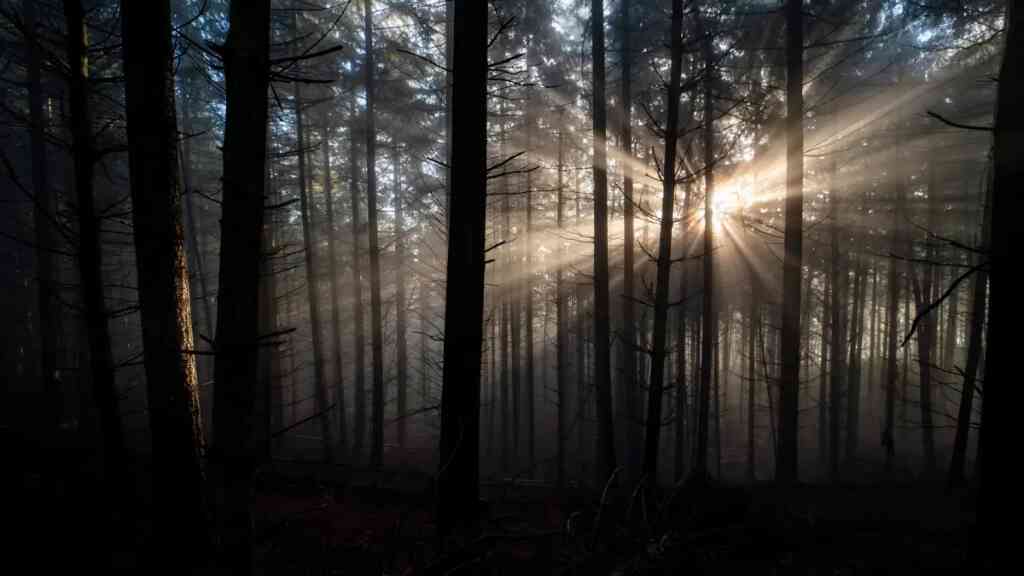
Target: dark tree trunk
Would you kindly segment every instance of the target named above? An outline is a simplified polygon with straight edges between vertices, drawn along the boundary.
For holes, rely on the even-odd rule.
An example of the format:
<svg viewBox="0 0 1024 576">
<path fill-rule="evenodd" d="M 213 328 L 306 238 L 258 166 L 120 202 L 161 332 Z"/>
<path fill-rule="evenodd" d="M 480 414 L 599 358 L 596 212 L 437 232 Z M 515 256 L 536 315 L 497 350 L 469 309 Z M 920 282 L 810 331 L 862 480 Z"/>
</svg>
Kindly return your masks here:
<svg viewBox="0 0 1024 576">
<path fill-rule="evenodd" d="M 803 187 L 803 58 L 803 0 L 787 0 L 786 7 L 787 111 L 786 126 L 787 157 L 786 168 L 785 237 L 784 245 L 785 249 L 781 346 L 779 444 L 776 480 L 782 485 L 794 484 L 798 478 L 799 376 L 800 296 L 801 286 Z"/>
<path fill-rule="evenodd" d="M 178 177 L 177 132 L 171 28 L 170 0 L 160 0 L 144 6 L 136 2 L 121 1 L 124 67 L 126 80 L 126 113 L 133 223 L 144 354 L 144 362 L 153 456 L 153 492 L 156 505 L 155 527 L 160 544 L 169 552 L 184 546 L 194 550 L 204 548 L 206 537 L 203 503 L 201 453 L 203 443 L 193 338 L 190 293 L 182 219 L 182 188 Z M 183 556 L 171 552 L 165 559 L 185 569 L 187 562 Z"/>
<path fill-rule="evenodd" d="M 682 479 L 686 468 L 686 456 L 690 447 L 690 436 L 688 432 L 691 424 L 689 415 L 687 379 L 687 355 L 689 351 L 687 345 L 687 325 L 689 321 L 686 304 L 681 304 L 677 317 L 677 340 L 676 390 L 675 394 L 676 404 L 675 438 L 674 447 L 674 477 L 677 482 Z M 685 300 L 688 290 L 688 275 L 689 267 L 685 258 L 689 257 L 688 241 L 690 206 L 693 187 L 687 184 L 685 192 L 681 225 L 683 241 L 680 243 L 683 247 L 679 287 L 680 299 Z"/>
<path fill-rule="evenodd" d="M 270 0 L 240 2 L 236 0 L 230 5 L 228 37 L 223 52 L 227 113 L 224 133 L 221 256 L 219 275 L 214 398 L 214 443 L 211 463 L 219 468 L 218 504 L 221 524 L 220 539 L 226 562 L 234 574 L 244 574 L 252 571 L 251 544 L 252 536 L 250 502 L 253 472 L 263 448 L 255 443 L 251 432 L 257 425 L 253 408 L 254 386 L 258 379 L 259 283 L 262 254 L 264 167 L 266 155 L 267 97 L 269 66 Z"/>
<path fill-rule="evenodd" d="M 607 184 L 605 74 L 604 17 L 603 0 L 591 0 L 591 28 L 593 67 L 593 151 L 594 205 L 594 319 L 593 324 L 594 348 L 594 381 L 597 407 L 598 451 L 595 470 L 597 484 L 601 485 L 610 478 L 616 466 L 610 383 L 610 343 L 608 248 L 608 188 Z"/>
<path fill-rule="evenodd" d="M 349 129 L 350 149 L 349 159 L 350 177 L 349 191 L 352 216 L 352 289 L 354 328 L 353 335 L 353 344 L 355 360 L 354 373 L 354 433 L 353 458 L 357 463 L 363 459 L 366 423 L 365 358 L 365 332 L 364 321 L 365 315 L 362 292 L 362 226 L 360 214 L 359 181 L 359 168 L 357 150 L 358 134 L 354 100 L 352 106 L 352 117 Z"/>
<path fill-rule="evenodd" d="M 621 352 L 622 373 L 620 383 L 618 428 L 623 437 L 623 459 L 627 467 L 627 477 L 634 483 L 637 479 L 639 449 L 639 395 L 636 384 L 636 343 L 634 273 L 635 232 L 634 223 L 632 119 L 631 115 L 632 99 L 632 59 L 630 2 L 621 2 L 621 40 L 622 84 L 620 120 L 621 124 L 621 142 L 624 209 L 622 309 Z"/>
<path fill-rule="evenodd" d="M 700 394 L 698 403 L 697 442 L 694 464 L 694 473 L 700 478 L 706 478 L 708 474 L 707 462 L 709 423 L 709 407 L 713 367 L 713 348 L 717 323 L 717 312 L 714 299 L 713 280 L 714 212 L 713 208 L 714 182 L 714 119 L 713 84 L 714 80 L 713 41 L 711 31 L 706 29 L 702 18 L 697 17 L 698 33 L 701 37 L 704 66 L 703 96 L 704 104 L 703 130 L 704 190 L 704 226 L 702 266 L 703 270 L 702 315 L 702 331 L 700 349 Z"/>
<path fill-rule="evenodd" d="M 37 0 L 23 0 L 23 13 L 28 61 L 27 65 L 30 123 L 30 138 L 32 169 L 32 188 L 34 196 L 34 208 L 33 221 L 36 245 L 35 249 L 37 286 L 40 369 L 45 407 L 53 413 L 42 425 L 45 434 L 49 435 L 58 429 L 61 417 L 62 395 L 57 369 L 57 340 L 59 332 L 58 314 L 54 290 L 54 270 L 52 256 L 55 240 L 53 225 L 54 221 L 53 196 L 48 179 L 48 170 L 45 134 L 48 120 L 44 112 L 41 73 L 41 52 L 36 31 L 37 11 Z"/>
<path fill-rule="evenodd" d="M 486 215 L 486 113 L 487 25 L 488 8 L 486 3 L 454 0 L 454 34 L 462 49 L 455 54 L 453 103 L 459 107 L 460 114 L 454 117 L 452 129 L 451 202 L 446 293 L 440 470 L 438 476 L 438 525 L 442 538 L 455 532 L 470 533 L 476 532 L 479 488 L 479 392 L 483 327 L 484 262 Z"/>
<path fill-rule="evenodd" d="M 968 439 L 973 419 L 973 402 L 976 389 L 976 381 L 982 353 L 982 341 L 985 319 L 988 275 L 983 267 L 975 273 L 973 280 L 969 323 L 967 356 L 963 375 L 964 379 L 959 408 L 951 462 L 948 478 L 948 485 L 950 489 L 962 486 L 964 479 L 964 470 L 968 444 Z M 985 185 L 985 193 L 981 239 L 982 247 L 987 248 L 991 241 L 990 235 L 992 198 L 992 190 L 991 181 Z M 978 260 L 982 259 L 983 255 L 978 255 Z"/>
<path fill-rule="evenodd" d="M 323 169 L 323 189 L 325 201 L 327 224 L 328 270 L 330 281 L 331 323 L 331 349 L 333 372 L 332 376 L 337 414 L 337 442 L 336 453 L 340 455 L 347 454 L 348 446 L 347 434 L 348 430 L 343 365 L 341 310 L 342 294 L 339 280 L 338 259 L 336 244 L 338 234 L 334 210 L 334 201 L 333 180 L 330 151 L 331 137 L 331 128 L 328 113 L 325 109 L 322 117 L 321 146 Z"/>
<path fill-rule="evenodd" d="M 663 183 L 659 243 L 655 292 L 653 337 L 648 395 L 643 473 L 647 481 L 649 498 L 654 501 L 654 489 L 657 484 L 657 469 L 661 422 L 663 387 L 665 378 L 666 352 L 668 347 L 667 334 L 669 285 L 671 269 L 671 252 L 674 205 L 677 143 L 678 138 L 679 108 L 682 60 L 682 23 L 683 13 L 682 0 L 674 0 L 672 9 L 670 78 L 668 90 L 664 161 L 662 176 Z"/>
<path fill-rule="evenodd" d="M 371 304 L 371 339 L 373 384 L 372 419 L 371 468 L 379 469 L 383 459 L 383 421 L 384 399 L 383 348 L 383 331 L 380 262 L 380 250 L 378 232 L 378 226 L 376 176 L 376 136 L 374 104 L 375 100 L 375 72 L 373 38 L 373 0 L 364 0 L 365 79 L 367 108 L 366 113 L 367 214 L 368 219 Z"/>
<path fill-rule="evenodd" d="M 96 212 L 93 182 L 96 156 L 93 140 L 87 81 L 88 72 L 87 35 L 83 9 L 80 0 L 63 0 L 67 32 L 67 49 L 70 66 L 69 89 L 70 118 L 79 240 L 78 263 L 88 343 L 88 352 L 93 398 L 96 403 L 102 439 L 104 464 L 108 482 L 119 482 L 124 461 L 124 444 L 103 284 L 99 217 Z"/>
<path fill-rule="evenodd" d="M 1015 340 L 1010 328 L 1015 324 L 1011 311 L 1013 305 L 1013 267 L 1017 261 L 1010 249 L 1020 246 L 1019 232 L 1010 221 L 1020 213 L 1020 184 L 1024 175 L 1024 109 L 1019 105 L 1024 99 L 1024 44 L 1020 36 L 1024 27 L 1024 11 L 1018 2 L 1008 2 L 1005 22 L 1006 46 L 999 78 L 998 99 L 995 116 L 994 169 L 990 232 L 990 299 L 987 334 L 986 381 L 981 433 L 979 439 L 979 492 L 978 521 L 993 550 L 1006 549 L 998 545 L 1008 541 L 1009 533 L 1000 528 L 1014 519 L 1006 500 L 1011 495 L 1013 477 L 1011 460 L 1001 456 L 1012 453 L 1014 434 L 1011 413 L 1019 405 L 1012 395 L 1020 391 L 1006 379 L 998 380 L 1016 369 L 1012 352 Z"/>
</svg>

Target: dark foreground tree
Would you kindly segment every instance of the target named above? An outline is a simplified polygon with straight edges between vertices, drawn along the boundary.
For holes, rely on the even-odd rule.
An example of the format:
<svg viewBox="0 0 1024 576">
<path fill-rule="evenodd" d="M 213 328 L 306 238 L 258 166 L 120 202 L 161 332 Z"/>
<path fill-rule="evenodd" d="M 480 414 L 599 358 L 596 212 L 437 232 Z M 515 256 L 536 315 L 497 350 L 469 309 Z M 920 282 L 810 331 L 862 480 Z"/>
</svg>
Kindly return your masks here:
<svg viewBox="0 0 1024 576">
<path fill-rule="evenodd" d="M 190 351 L 194 348 L 188 272 L 182 220 L 182 188 L 178 177 L 177 130 L 174 85 L 170 0 L 159 0 L 143 5 L 137 2 L 121 1 L 131 196 L 148 406 L 152 443 L 157 540 L 174 550 L 183 544 L 193 550 L 204 541 L 201 453 L 202 442 L 196 362 Z M 170 561 L 184 557 L 173 553 L 167 556 Z"/>
<path fill-rule="evenodd" d="M 89 376 L 96 405 L 102 440 L 104 463 L 108 481 L 118 482 L 124 460 L 124 444 L 121 419 L 115 382 L 114 363 L 104 295 L 100 238 L 100 220 L 97 214 L 93 183 L 97 153 L 93 141 L 87 80 L 89 67 L 85 14 L 80 0 L 65 0 L 64 4 L 70 77 L 69 88 L 70 127 L 72 143 L 75 199 L 77 203 L 77 219 L 79 238 L 78 263 L 86 329 L 88 338 Z"/>
<path fill-rule="evenodd" d="M 461 112 L 452 118 L 452 151 L 448 254 L 444 332 L 440 460 L 439 464 L 437 515 L 441 537 L 475 532 L 477 523 L 479 465 L 479 404 L 484 302 L 484 249 L 486 218 L 486 129 L 487 3 L 470 0 L 454 0 L 454 35 L 461 48 L 455 52 L 453 102 Z"/>
<path fill-rule="evenodd" d="M 1014 519 L 1006 500 L 1011 493 L 1010 483 L 1014 475 L 1009 469 L 1009 461 L 1002 450 L 1013 450 L 1007 443 L 1017 435 L 1010 427 L 1013 417 L 1010 413 L 1015 405 L 1012 394 L 1019 396 L 1019 387 L 1010 376 L 1015 370 L 1013 355 L 1014 337 L 1012 328 L 1015 324 L 1013 314 L 1014 273 L 1010 269 L 1017 262 L 1010 250 L 1019 245 L 1020 229 L 1010 222 L 1020 211 L 1020 188 L 1024 178 L 1024 109 L 1020 104 L 1024 98 L 1024 9 L 1019 2 L 1007 2 L 1006 43 L 999 79 L 995 124 L 994 155 L 994 173 L 990 229 L 990 293 L 982 425 L 979 440 L 979 472 L 980 486 L 978 520 L 985 530 L 981 537 L 987 539 L 993 551 L 1005 550 L 1007 532 L 1002 528 Z"/>
<path fill-rule="evenodd" d="M 215 353 L 214 413 L 214 433 L 211 462 L 216 468 L 217 511 L 220 542 L 226 565 L 236 574 L 246 574 L 252 571 L 250 502 L 253 469 L 264 449 L 255 442 L 252 432 L 258 425 L 253 408 L 258 389 L 259 315 L 259 279 L 261 267 L 264 208 L 264 191 L 268 106 L 270 0 L 235 0 L 230 5 L 228 39 L 222 49 L 227 107 L 223 149 L 221 244 Z"/>
</svg>

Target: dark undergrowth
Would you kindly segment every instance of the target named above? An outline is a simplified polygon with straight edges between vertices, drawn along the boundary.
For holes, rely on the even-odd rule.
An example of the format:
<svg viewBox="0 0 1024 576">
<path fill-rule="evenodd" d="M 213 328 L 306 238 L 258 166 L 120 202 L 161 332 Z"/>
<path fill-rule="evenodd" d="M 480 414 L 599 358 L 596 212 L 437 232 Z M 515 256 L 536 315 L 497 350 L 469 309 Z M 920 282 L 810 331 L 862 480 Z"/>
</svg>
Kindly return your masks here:
<svg viewBox="0 0 1024 576">
<path fill-rule="evenodd" d="M 739 487 L 691 481 L 654 497 L 626 486 L 605 491 L 576 487 L 561 491 L 536 482 L 498 483 L 483 486 L 481 536 L 439 553 L 433 520 L 431 484 L 427 474 L 397 470 L 371 475 L 312 465 L 280 464 L 259 474 L 254 502 L 255 565 L 262 574 L 485 574 L 489 575 L 542 574 L 887 574 L 980 573 L 981 569 L 967 561 L 974 507 L 970 492 L 948 494 L 940 483 L 880 483 L 872 485 L 804 485 L 784 492 L 768 484 Z M 14 452 L 8 454 L 13 465 L 4 475 L 7 523 L 15 531 L 10 551 L 35 573 L 101 572 L 160 573 L 165 559 L 154 553 L 144 460 L 133 463 L 133 497 L 115 502 L 93 474 L 90 454 L 77 451 Z"/>
</svg>

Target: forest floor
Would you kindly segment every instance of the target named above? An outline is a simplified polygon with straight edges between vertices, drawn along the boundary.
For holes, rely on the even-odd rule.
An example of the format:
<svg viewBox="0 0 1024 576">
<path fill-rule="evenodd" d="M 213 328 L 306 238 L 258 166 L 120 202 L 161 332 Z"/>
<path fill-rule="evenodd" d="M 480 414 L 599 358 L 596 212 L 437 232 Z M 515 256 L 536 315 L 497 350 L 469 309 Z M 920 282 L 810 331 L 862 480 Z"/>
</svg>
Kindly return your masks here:
<svg viewBox="0 0 1024 576">
<path fill-rule="evenodd" d="M 483 537 L 444 555 L 437 553 L 429 476 L 421 472 L 395 470 L 373 475 L 348 474 L 318 466 L 286 464 L 258 476 L 255 503 L 256 566 L 261 574 L 532 574 L 822 574 L 869 574 L 978 573 L 966 562 L 974 504 L 970 491 L 948 494 L 940 482 L 882 483 L 871 485 L 804 485 L 784 493 L 766 483 L 746 487 L 688 484 L 662 496 L 646 522 L 638 495 L 631 507 L 625 490 L 602 501 L 600 491 L 576 487 L 559 492 L 548 485 L 525 481 L 486 484 L 482 491 Z M 152 532 L 145 495 L 145 464 L 139 464 L 137 501 L 127 514 L 116 514 L 83 463 L 68 453 L 60 456 L 62 464 L 48 472 L 37 465 L 48 457 L 28 459 L 9 453 L 13 466 L 3 473 L 5 506 L 15 539 L 7 539 L 15 563 L 20 555 L 35 573 L 87 568 L 114 572 L 151 573 L 161 560 L 145 555 Z"/>
</svg>

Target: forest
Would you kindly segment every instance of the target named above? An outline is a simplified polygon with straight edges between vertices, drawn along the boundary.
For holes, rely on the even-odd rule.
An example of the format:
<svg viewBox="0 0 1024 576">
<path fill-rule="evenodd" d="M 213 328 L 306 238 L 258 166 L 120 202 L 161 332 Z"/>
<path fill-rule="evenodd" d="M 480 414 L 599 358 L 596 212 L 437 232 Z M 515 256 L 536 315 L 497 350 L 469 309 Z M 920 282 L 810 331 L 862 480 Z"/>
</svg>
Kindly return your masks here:
<svg viewBox="0 0 1024 576">
<path fill-rule="evenodd" d="M 1014 552 L 1012 404 L 1010 345 L 1009 215 L 1018 212 L 1024 169 L 1024 3 L 1005 0 L 0 0 L 0 453 L 7 564 L 42 573 L 72 570 L 182 574 L 729 574 L 995 573 Z"/>
</svg>

